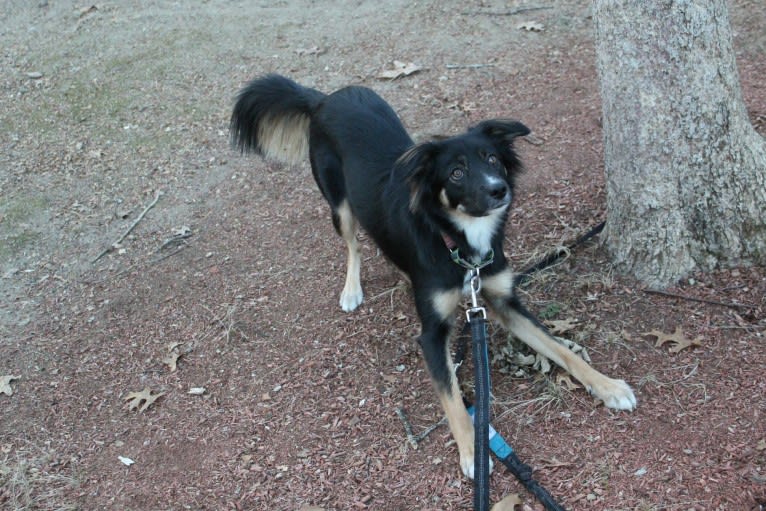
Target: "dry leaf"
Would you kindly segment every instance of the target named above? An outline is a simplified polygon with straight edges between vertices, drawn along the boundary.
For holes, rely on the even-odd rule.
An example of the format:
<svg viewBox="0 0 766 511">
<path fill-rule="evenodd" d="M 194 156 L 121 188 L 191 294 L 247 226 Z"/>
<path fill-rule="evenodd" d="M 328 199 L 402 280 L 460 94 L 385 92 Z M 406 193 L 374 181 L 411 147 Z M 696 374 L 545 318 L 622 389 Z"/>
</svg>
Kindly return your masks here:
<svg viewBox="0 0 766 511">
<path fill-rule="evenodd" d="M 584 360 L 589 363 L 591 363 L 591 360 L 587 351 L 587 349 L 572 340 L 560 337 L 555 337 L 558 341 L 573 352 L 577 354 Z"/>
<path fill-rule="evenodd" d="M 536 356 L 533 354 L 524 355 L 518 352 L 517 351 L 514 355 L 513 361 L 520 366 L 530 366 L 535 364 L 536 360 Z"/>
<path fill-rule="evenodd" d="M 411 62 L 407 63 L 395 60 L 393 69 L 382 71 L 377 77 L 381 79 L 396 79 L 403 76 L 408 76 L 421 70 L 421 67 Z"/>
<path fill-rule="evenodd" d="M 13 390 L 10 384 L 11 381 L 20 379 L 20 376 L 8 375 L 0 377 L 0 393 L 3 393 L 9 396 L 13 396 Z"/>
<path fill-rule="evenodd" d="M 573 391 L 580 388 L 580 386 L 573 382 L 571 378 L 568 374 L 558 374 L 556 378 L 556 384 L 564 387 L 569 391 Z"/>
<path fill-rule="evenodd" d="M 660 347 L 668 342 L 672 342 L 675 344 L 668 350 L 672 353 L 677 353 L 691 346 L 701 346 L 702 337 L 700 336 L 692 340 L 687 338 L 684 334 L 680 326 L 678 326 L 673 334 L 667 334 L 655 329 L 649 332 L 643 334 L 657 337 L 657 342 L 655 343 L 655 347 Z"/>
<path fill-rule="evenodd" d="M 138 407 L 140 412 L 144 411 L 156 401 L 161 396 L 165 393 L 152 394 L 150 389 L 147 386 L 142 392 L 130 392 L 125 398 L 126 401 L 130 401 L 128 409 L 132 410 Z"/>
<path fill-rule="evenodd" d="M 533 21 L 527 21 L 521 23 L 517 25 L 517 28 L 532 32 L 540 32 L 544 30 L 544 25 L 540 23 Z"/>
<path fill-rule="evenodd" d="M 171 372 L 175 372 L 177 369 L 177 362 L 181 355 L 180 353 L 175 352 L 171 352 L 166 356 L 162 359 L 162 363 L 168 366 Z"/>
<path fill-rule="evenodd" d="M 549 359 L 542 355 L 536 353 L 535 358 L 535 362 L 533 366 L 534 369 L 537 370 L 543 374 L 547 374 L 551 371 L 552 367 Z"/>
<path fill-rule="evenodd" d="M 569 331 L 573 329 L 577 326 L 578 321 L 573 318 L 569 318 L 562 320 L 551 320 L 545 321 L 545 325 L 549 327 L 550 331 L 553 335 L 559 335 Z"/>
<path fill-rule="evenodd" d="M 79 18 L 82 18 L 97 11 L 99 7 L 95 5 L 91 5 L 80 9 L 79 16 Z"/>
<path fill-rule="evenodd" d="M 522 502 L 518 494 L 510 494 L 505 497 L 494 505 L 492 506 L 491 511 L 514 511 L 515 506 L 521 506 Z"/>
<path fill-rule="evenodd" d="M 766 439 L 762 439 L 757 443 L 756 448 L 759 452 L 760 451 L 766 450 Z"/>
<path fill-rule="evenodd" d="M 316 45 L 309 48 L 300 48 L 296 50 L 295 50 L 298 56 L 311 55 L 319 55 L 325 52 L 317 46 Z"/>
</svg>

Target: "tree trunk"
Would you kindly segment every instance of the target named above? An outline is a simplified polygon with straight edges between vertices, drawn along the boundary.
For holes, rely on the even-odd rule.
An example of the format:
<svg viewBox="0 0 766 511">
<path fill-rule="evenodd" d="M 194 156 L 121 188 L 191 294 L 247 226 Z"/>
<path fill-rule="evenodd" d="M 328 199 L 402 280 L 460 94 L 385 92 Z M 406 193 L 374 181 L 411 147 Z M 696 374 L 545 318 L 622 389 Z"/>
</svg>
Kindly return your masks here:
<svg viewBox="0 0 766 511">
<path fill-rule="evenodd" d="M 721 265 L 766 264 L 766 142 L 752 127 L 744 105 L 736 67 L 726 0 L 594 0 L 598 68 L 601 81 L 607 188 L 606 245 L 616 265 L 653 287 L 671 284 L 697 268 L 705 270 Z"/>
</svg>

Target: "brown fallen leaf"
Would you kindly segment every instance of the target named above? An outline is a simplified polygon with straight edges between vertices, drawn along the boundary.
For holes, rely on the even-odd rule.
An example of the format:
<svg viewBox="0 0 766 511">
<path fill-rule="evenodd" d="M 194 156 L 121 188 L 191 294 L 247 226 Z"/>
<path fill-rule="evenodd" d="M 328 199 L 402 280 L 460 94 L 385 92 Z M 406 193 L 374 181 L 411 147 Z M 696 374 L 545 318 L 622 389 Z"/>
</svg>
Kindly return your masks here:
<svg viewBox="0 0 766 511">
<path fill-rule="evenodd" d="M 388 79 L 393 80 L 403 76 L 408 76 L 421 70 L 421 67 L 411 62 L 407 63 L 396 60 L 393 62 L 394 68 L 389 70 L 385 70 L 378 74 L 378 78 L 383 79 Z"/>
<path fill-rule="evenodd" d="M 129 410 L 133 410 L 139 407 L 139 412 L 143 412 L 150 406 L 160 397 L 165 393 L 152 394 L 152 393 L 148 386 L 142 392 L 130 392 L 125 398 L 126 401 L 130 401 L 128 408 Z"/>
<path fill-rule="evenodd" d="M 491 511 L 514 511 L 515 506 L 521 506 L 522 502 L 518 494 L 509 494 L 501 500 L 492 506 Z"/>
<path fill-rule="evenodd" d="M 701 346 L 702 337 L 700 336 L 694 339 L 688 339 L 684 334 L 680 326 L 678 326 L 673 334 L 668 334 L 656 329 L 643 334 L 658 337 L 654 347 L 660 347 L 669 342 L 673 342 L 674 344 L 668 351 L 672 353 L 677 353 L 691 346 Z"/>
<path fill-rule="evenodd" d="M 10 384 L 11 381 L 20 379 L 20 376 L 8 375 L 0 377 L 0 393 L 3 393 L 9 396 L 13 396 L 13 390 Z"/>
<path fill-rule="evenodd" d="M 580 386 L 573 382 L 570 376 L 567 374 L 558 373 L 555 379 L 556 384 L 565 388 L 569 391 L 573 391 L 580 388 Z"/>
<path fill-rule="evenodd" d="M 568 318 L 561 320 L 549 320 L 545 321 L 545 325 L 549 327 L 550 331 L 553 335 L 559 335 L 569 331 L 573 329 L 577 326 L 578 321 L 573 318 Z"/>
<path fill-rule="evenodd" d="M 177 362 L 181 355 L 180 353 L 176 352 L 171 352 L 162 359 L 163 364 L 167 365 L 171 372 L 175 372 L 177 369 Z"/>
</svg>

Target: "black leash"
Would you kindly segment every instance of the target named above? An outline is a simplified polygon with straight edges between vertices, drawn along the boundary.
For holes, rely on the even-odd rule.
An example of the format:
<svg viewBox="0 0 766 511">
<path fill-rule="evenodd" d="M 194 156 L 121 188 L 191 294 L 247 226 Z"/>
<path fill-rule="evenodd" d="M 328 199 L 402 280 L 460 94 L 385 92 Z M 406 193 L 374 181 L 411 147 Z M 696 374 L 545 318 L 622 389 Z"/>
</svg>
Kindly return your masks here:
<svg viewBox="0 0 766 511">
<path fill-rule="evenodd" d="M 489 418 L 490 382 L 486 319 L 486 310 L 478 305 L 478 296 L 481 286 L 478 267 L 471 269 L 470 287 L 471 293 L 472 307 L 467 310 L 466 317 L 471 329 L 475 376 L 475 391 L 476 403 L 474 414 L 474 511 L 489 511 L 489 478 L 490 474 L 489 457 L 490 448 L 489 443 Z"/>
<path fill-rule="evenodd" d="M 486 321 L 486 310 L 478 305 L 478 296 L 481 286 L 479 272 L 481 268 L 491 263 L 494 254 L 490 254 L 478 266 L 466 261 L 460 255 L 454 243 L 448 236 L 443 236 L 454 262 L 470 270 L 470 283 L 472 306 L 466 312 L 467 323 L 466 328 L 470 326 L 474 360 L 476 405 L 467 407 L 473 419 L 475 432 L 474 445 L 474 511 L 489 511 L 489 450 L 493 452 L 498 459 L 544 506 L 547 511 L 566 511 L 532 476 L 533 468 L 521 461 L 507 442 L 492 427 L 489 420 L 490 380 Z M 516 275 L 514 279 L 514 287 L 523 284 L 535 273 L 551 265 L 568 252 L 601 232 L 605 225 L 605 220 L 563 248 L 557 249 L 547 254 L 543 259 Z M 458 346 L 456 353 L 456 364 L 459 369 L 465 355 L 465 337 L 461 336 L 462 341 Z"/>
<path fill-rule="evenodd" d="M 493 452 L 498 459 L 544 506 L 547 511 L 566 511 L 551 495 L 548 491 L 533 478 L 533 468 L 521 461 L 511 447 L 499 433 L 491 426 L 489 418 L 490 383 L 488 349 L 486 325 L 486 313 L 484 309 L 475 305 L 467 311 L 467 320 L 466 327 L 470 327 L 473 351 L 475 379 L 475 406 L 468 406 L 469 413 L 473 419 L 475 432 L 474 445 L 474 511 L 489 511 L 489 451 Z M 461 336 L 463 342 L 458 345 L 457 355 L 459 364 L 462 364 L 465 351 L 465 337 Z M 474 290 L 474 278 L 471 278 L 472 300 L 475 295 Z"/>
<path fill-rule="evenodd" d="M 489 445 L 490 449 L 498 459 L 524 486 L 531 493 L 543 504 L 546 510 L 551 511 L 566 511 L 550 494 L 547 490 L 536 481 L 532 476 L 533 471 L 532 467 L 522 462 L 515 453 L 512 448 L 498 432 L 489 424 Z M 473 406 L 469 406 L 468 409 L 470 415 L 474 417 L 475 411 Z"/>
<path fill-rule="evenodd" d="M 525 283 L 535 273 L 552 265 L 559 259 L 578 246 L 592 238 L 603 231 L 606 221 L 602 221 L 587 232 L 563 247 L 556 248 L 548 253 L 539 261 L 516 274 L 514 278 L 514 287 L 517 287 Z"/>
</svg>

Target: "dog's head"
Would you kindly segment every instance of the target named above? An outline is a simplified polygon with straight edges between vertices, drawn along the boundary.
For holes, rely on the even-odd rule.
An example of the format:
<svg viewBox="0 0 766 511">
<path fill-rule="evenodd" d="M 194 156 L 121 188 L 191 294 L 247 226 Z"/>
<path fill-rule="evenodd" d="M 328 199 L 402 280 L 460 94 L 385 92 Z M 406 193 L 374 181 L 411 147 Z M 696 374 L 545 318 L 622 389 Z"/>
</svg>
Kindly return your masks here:
<svg viewBox="0 0 766 511">
<path fill-rule="evenodd" d="M 513 141 L 517 137 L 529 134 L 530 130 L 518 121 L 506 119 L 485 120 L 461 135 L 416 145 L 399 158 L 397 164 L 405 167 L 406 178 L 410 188 L 410 209 L 416 211 L 421 207 L 438 207 L 447 210 L 447 214 L 473 217 L 485 217 L 506 209 L 512 200 L 513 179 L 522 167 L 513 147 Z"/>
</svg>

